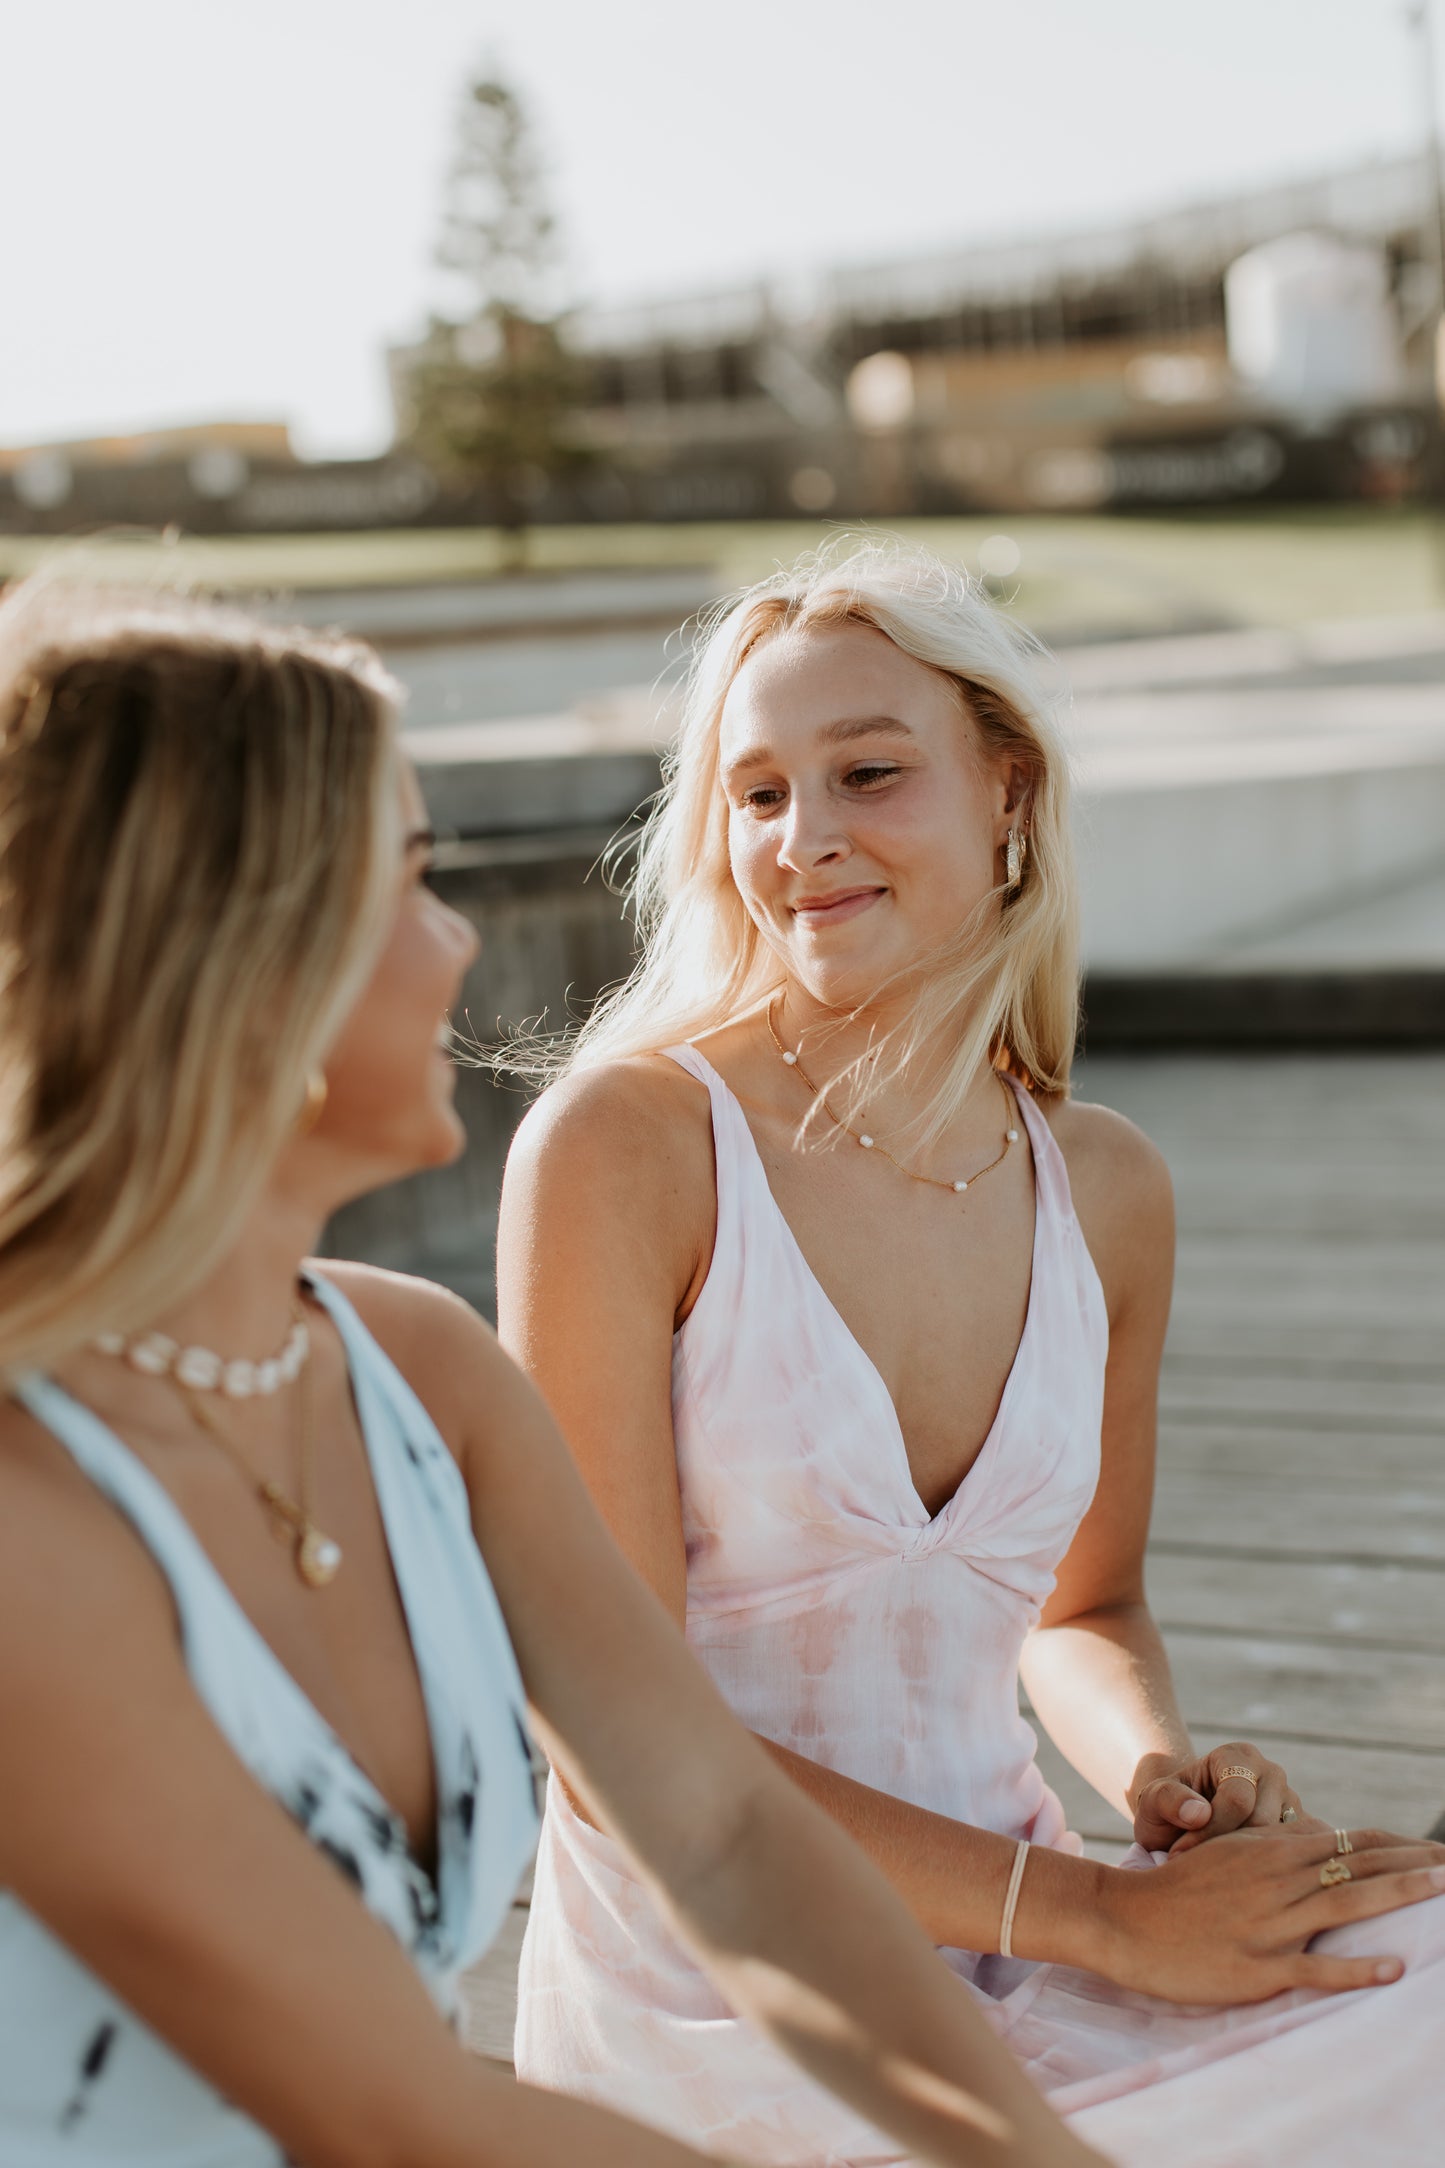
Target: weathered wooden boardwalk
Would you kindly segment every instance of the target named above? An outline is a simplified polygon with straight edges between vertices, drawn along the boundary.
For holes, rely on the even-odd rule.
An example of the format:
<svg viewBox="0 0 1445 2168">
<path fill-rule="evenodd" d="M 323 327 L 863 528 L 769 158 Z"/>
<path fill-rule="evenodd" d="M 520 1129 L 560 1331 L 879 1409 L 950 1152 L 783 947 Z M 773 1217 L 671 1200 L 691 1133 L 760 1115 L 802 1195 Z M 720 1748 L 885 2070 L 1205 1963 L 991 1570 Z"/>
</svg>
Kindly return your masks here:
<svg viewBox="0 0 1445 2168">
<path fill-rule="evenodd" d="M 1186 1714 L 1200 1742 L 1245 1736 L 1286 1763 L 1310 1806 L 1341 1823 L 1423 1832 L 1445 1807 L 1445 1057 L 1097 1058 L 1079 1076 L 1080 1096 L 1113 1105 L 1137 1120 L 1168 1155 L 1179 1199 L 1179 1273 L 1163 1383 L 1160 1470 L 1150 1562 L 1150 1593 L 1167 1637 Z M 508 2054 L 516 1949 L 524 1913 L 519 1905 L 507 1934 L 472 1980 L 470 2039 L 484 2053 Z M 1124 1842 L 1122 1822 L 1043 1741 L 1043 1765 L 1093 1852 L 1106 1858 Z"/>
<path fill-rule="evenodd" d="M 1160 1469 L 1149 1569 L 1150 1594 L 1168 1641 L 1185 1711 L 1197 1738 L 1245 1736 L 1286 1763 L 1308 1803 L 1335 1821 L 1423 1831 L 1445 1807 L 1445 1058 L 1096 1059 L 1082 1071 L 1079 1093 L 1132 1115 L 1168 1155 L 1179 1203 L 1179 1270 L 1162 1387 Z M 1076 1824 L 1090 1839 L 1117 1840 L 1119 1821 L 1044 1745 L 1045 1763 Z"/>
</svg>

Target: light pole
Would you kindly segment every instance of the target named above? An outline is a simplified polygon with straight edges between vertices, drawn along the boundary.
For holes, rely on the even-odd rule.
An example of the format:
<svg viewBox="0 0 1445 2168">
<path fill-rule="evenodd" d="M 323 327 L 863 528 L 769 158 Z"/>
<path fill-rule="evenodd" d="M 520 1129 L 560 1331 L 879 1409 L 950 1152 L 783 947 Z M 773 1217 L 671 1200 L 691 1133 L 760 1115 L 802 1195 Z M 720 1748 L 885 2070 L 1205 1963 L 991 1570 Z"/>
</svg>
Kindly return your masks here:
<svg viewBox="0 0 1445 2168">
<path fill-rule="evenodd" d="M 1445 321 L 1445 199 L 1442 195 L 1440 141 L 1432 0 L 1408 0 L 1404 19 L 1416 42 L 1418 76 L 1421 87 L 1423 126 L 1421 228 L 1422 254 L 1434 277 L 1427 329 L 1425 382 L 1425 440 L 1421 496 L 1431 524 L 1437 583 L 1445 590 L 1445 429 L 1442 425 L 1442 325 Z"/>
</svg>

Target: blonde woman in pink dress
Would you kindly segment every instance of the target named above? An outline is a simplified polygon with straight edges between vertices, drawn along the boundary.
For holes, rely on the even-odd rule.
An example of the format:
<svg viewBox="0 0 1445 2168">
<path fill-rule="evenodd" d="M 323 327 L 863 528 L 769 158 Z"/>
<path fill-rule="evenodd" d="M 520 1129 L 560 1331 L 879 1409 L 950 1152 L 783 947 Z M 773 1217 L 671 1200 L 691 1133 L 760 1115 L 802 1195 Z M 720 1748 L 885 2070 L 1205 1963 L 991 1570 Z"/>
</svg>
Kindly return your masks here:
<svg viewBox="0 0 1445 2168">
<path fill-rule="evenodd" d="M 1337 1831 L 1304 1807 L 1283 1769 L 1244 1740 L 1199 1750 L 1183 1723 L 1141 1578 L 1173 1250 L 1170 1187 L 1160 1156 L 1125 1120 L 1068 1098 L 1077 984 L 1065 753 L 1026 643 L 939 561 L 870 542 L 811 563 L 737 600 L 703 642 L 669 785 L 641 848 L 642 963 L 569 1050 L 565 1073 L 524 1122 L 508 1171 L 499 1248 L 502 1336 L 540 1384 L 612 1529 L 731 1703 L 783 1767 L 880 1865 L 1035 2079 L 1090 2143 L 1138 2168 L 1350 2168 L 1423 2162 L 1445 2126 L 1445 1848 L 1376 1831 Z M 622 1852 L 552 1780 L 522 1970 L 516 2061 L 522 2076 L 604 2101 L 744 2161 L 863 2168 L 902 2160 L 895 2144 L 820 2091 L 729 2009 L 676 1943 Z M 1138 1846 L 1122 1868 L 1088 1861 L 1040 1773 L 1017 1701 L 1021 1672 L 1036 1711 L 1068 1758 L 1131 1819 Z"/>
</svg>

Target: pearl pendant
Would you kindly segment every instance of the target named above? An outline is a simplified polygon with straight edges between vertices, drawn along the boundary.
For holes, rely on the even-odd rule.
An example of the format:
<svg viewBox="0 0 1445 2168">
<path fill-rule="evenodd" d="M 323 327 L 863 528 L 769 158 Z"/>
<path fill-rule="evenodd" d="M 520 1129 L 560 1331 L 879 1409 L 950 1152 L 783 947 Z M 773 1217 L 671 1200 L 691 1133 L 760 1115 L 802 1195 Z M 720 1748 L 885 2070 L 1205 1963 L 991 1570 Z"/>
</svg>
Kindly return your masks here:
<svg viewBox="0 0 1445 2168">
<path fill-rule="evenodd" d="M 1006 1141 L 1010 1144 L 1016 1143 L 1019 1139 L 1019 1131 L 1015 1128 L 1010 1128 L 1006 1133 Z"/>
<path fill-rule="evenodd" d="M 796 1065 L 798 1058 L 797 1054 L 792 1051 L 784 1050 L 782 1057 L 785 1064 L 791 1066 Z"/>
<path fill-rule="evenodd" d="M 308 1524 L 296 1541 L 295 1562 L 299 1575 L 310 1588 L 323 1588 L 335 1578 L 343 1562 L 342 1548 L 313 1524 Z"/>
<path fill-rule="evenodd" d="M 858 1139 L 860 1146 L 865 1149 L 869 1149 L 873 1148 L 874 1140 L 871 1135 L 865 1134 L 861 1134 Z"/>
<path fill-rule="evenodd" d="M 956 1193 L 963 1193 L 968 1189 L 969 1183 L 967 1179 L 958 1179 L 953 1182 L 952 1187 Z"/>
</svg>

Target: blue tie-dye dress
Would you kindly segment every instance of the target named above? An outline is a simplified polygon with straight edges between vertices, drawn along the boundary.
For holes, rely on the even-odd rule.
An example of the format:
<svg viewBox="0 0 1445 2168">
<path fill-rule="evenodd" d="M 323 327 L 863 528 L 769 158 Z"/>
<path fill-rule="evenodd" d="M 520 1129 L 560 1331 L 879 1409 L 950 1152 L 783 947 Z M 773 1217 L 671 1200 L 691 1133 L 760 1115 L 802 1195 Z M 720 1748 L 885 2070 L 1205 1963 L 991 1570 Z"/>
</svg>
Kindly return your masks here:
<svg viewBox="0 0 1445 2168">
<path fill-rule="evenodd" d="M 438 1847 L 435 1879 L 411 1856 L 406 1829 L 240 1608 L 163 1486 L 96 1416 L 43 1376 L 24 1377 L 12 1390 L 134 1527 L 157 1561 L 173 1592 L 189 1674 L 211 1717 L 258 1783 L 276 1797 L 402 1943 L 443 2012 L 453 2014 L 458 1975 L 483 1952 L 502 1924 L 535 1841 L 536 1821 L 522 1688 L 500 1610 L 472 1534 L 463 1478 L 425 1410 L 342 1295 L 316 1276 L 309 1283 L 339 1329 L 424 1696 L 438 1783 Z M 0 1890 L 0 2164 L 15 2168 L 276 2168 L 283 2157 L 274 2140 L 180 2059 L 14 1897 Z M 96 1770 L 97 1814 L 104 1814 L 105 1770 Z"/>
</svg>

